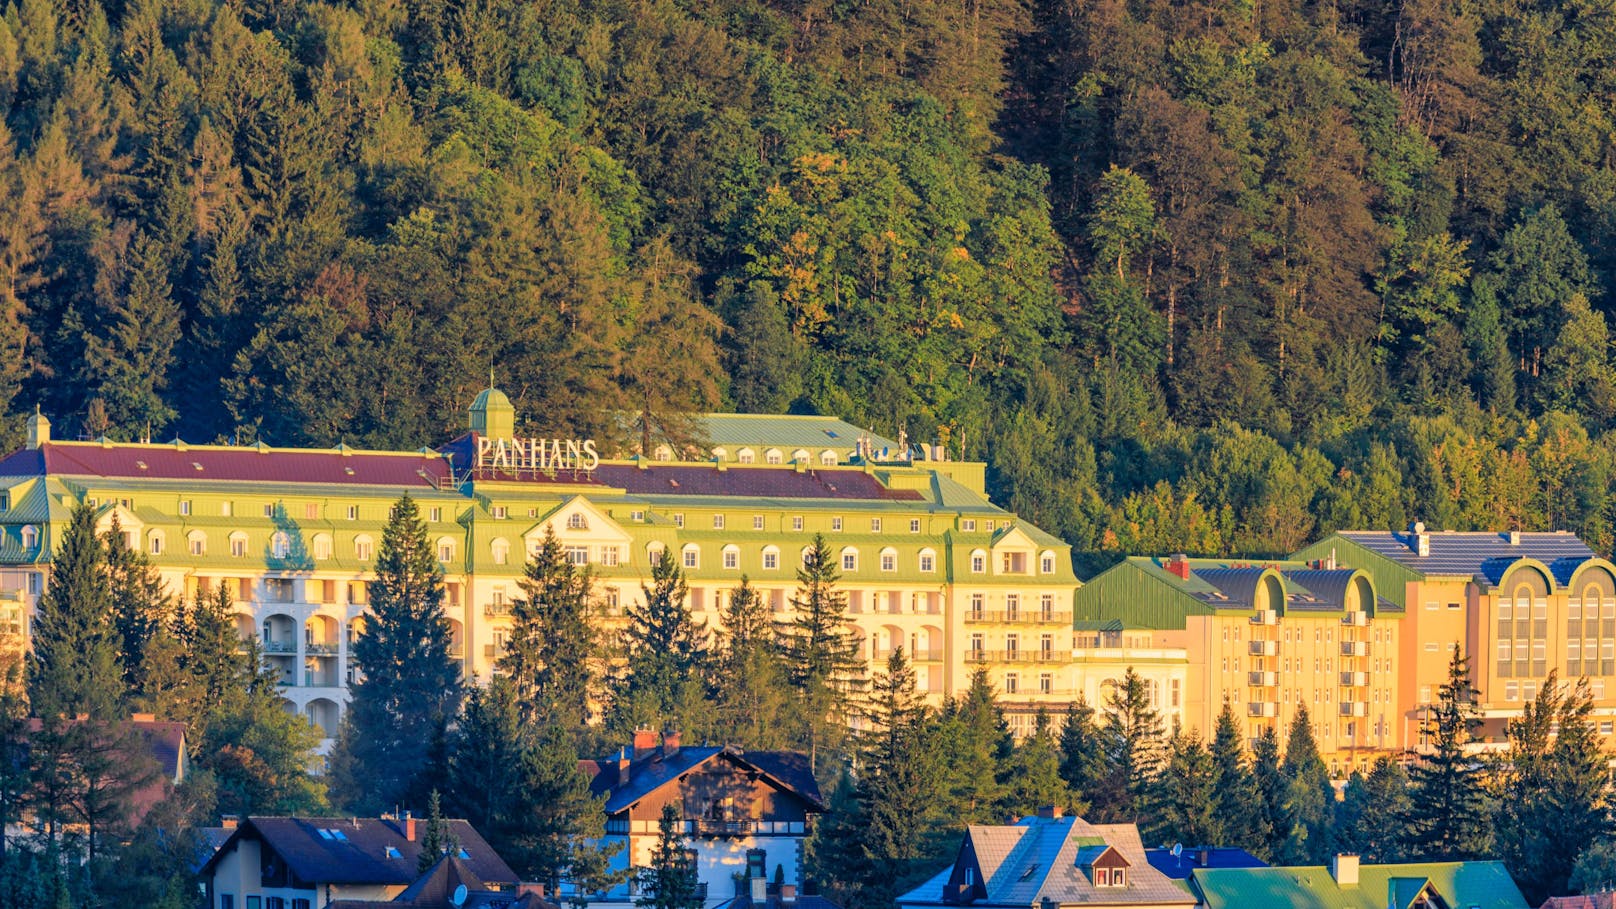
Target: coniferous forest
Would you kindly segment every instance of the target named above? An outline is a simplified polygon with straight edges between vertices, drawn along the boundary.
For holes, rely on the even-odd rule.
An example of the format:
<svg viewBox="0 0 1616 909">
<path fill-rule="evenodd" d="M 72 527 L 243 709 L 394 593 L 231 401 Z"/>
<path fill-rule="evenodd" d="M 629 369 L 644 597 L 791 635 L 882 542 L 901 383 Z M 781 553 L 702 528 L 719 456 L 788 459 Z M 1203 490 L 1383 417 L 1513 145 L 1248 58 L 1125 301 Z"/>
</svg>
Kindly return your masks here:
<svg viewBox="0 0 1616 909">
<path fill-rule="evenodd" d="M 1125 552 L 1279 553 L 1335 527 L 1565 528 L 1611 550 L 1616 379 L 1607 315 L 1616 250 L 1616 19 L 1583 0 L 1276 2 L 649 0 L 12 0 L 0 21 L 0 397 L 9 441 L 38 404 L 64 436 L 417 448 L 453 433 L 491 366 L 524 415 L 553 432 L 613 438 L 605 413 L 699 408 L 823 412 L 988 461 L 994 498 L 1075 544 L 1085 574 Z"/>
</svg>

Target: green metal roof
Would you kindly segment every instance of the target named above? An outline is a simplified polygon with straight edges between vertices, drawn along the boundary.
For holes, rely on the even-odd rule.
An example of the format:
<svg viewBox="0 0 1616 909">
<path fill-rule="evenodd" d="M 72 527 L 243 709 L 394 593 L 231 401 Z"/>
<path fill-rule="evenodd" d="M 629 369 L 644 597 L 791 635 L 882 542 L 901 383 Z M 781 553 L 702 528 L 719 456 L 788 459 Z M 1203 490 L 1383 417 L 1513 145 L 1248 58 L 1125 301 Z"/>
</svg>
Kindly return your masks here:
<svg viewBox="0 0 1616 909">
<path fill-rule="evenodd" d="M 1372 576 L 1377 595 L 1406 610 L 1407 583 L 1422 580 L 1422 574 L 1338 534 L 1333 534 L 1294 553 L 1292 559 L 1311 561 L 1334 559 L 1337 564 L 1362 569 Z"/>
<path fill-rule="evenodd" d="M 827 448 L 852 451 L 861 435 L 867 438 L 877 452 L 884 447 L 896 452 L 899 443 L 835 417 L 824 416 L 776 415 L 709 413 L 697 417 L 698 432 L 711 446 L 768 448 L 821 450 Z M 789 457 L 789 449 L 783 453 Z"/>
<path fill-rule="evenodd" d="M 1339 885 L 1326 866 L 1194 870 L 1191 875 L 1192 887 L 1208 909 L 1246 909 L 1250 907 L 1280 909 L 1406 909 L 1428 884 L 1448 905 L 1460 909 L 1527 909 L 1526 901 L 1500 861 L 1415 863 L 1360 866 L 1358 884 Z"/>
</svg>

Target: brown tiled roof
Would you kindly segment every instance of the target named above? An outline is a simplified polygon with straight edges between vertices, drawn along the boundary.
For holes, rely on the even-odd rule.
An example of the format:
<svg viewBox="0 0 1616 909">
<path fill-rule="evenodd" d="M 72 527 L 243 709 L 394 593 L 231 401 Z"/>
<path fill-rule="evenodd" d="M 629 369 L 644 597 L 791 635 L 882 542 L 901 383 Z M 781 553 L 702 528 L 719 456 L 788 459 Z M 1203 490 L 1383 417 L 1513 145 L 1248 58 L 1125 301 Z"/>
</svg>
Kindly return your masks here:
<svg viewBox="0 0 1616 909">
<path fill-rule="evenodd" d="M 436 453 L 347 453 L 336 450 L 266 449 L 224 446 L 191 446 L 49 442 L 36 449 L 18 451 L 0 460 L 0 476 L 28 476 L 39 475 L 203 481 L 288 482 L 299 483 L 423 487 L 448 480 L 448 462 Z"/>
</svg>

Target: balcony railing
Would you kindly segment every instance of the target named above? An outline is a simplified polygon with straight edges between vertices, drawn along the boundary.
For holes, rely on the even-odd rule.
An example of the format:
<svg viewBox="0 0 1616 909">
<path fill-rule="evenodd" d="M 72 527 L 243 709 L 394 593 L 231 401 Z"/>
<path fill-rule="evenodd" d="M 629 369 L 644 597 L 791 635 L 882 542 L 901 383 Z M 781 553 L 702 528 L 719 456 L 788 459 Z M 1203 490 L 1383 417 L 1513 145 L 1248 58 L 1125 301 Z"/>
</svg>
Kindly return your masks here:
<svg viewBox="0 0 1616 909">
<path fill-rule="evenodd" d="M 1249 653 L 1258 656 L 1275 656 L 1278 652 L 1278 642 L 1270 640 L 1254 640 L 1249 642 Z"/>
<path fill-rule="evenodd" d="M 1051 611 L 1047 612 L 1040 609 L 1019 609 L 1017 610 L 972 610 L 965 613 L 965 621 L 969 623 L 1022 624 L 1058 624 L 1070 626 L 1072 621 L 1072 612 Z"/>
<path fill-rule="evenodd" d="M 294 642 L 288 641 L 264 641 L 262 649 L 265 654 L 294 654 L 297 648 Z"/>
<path fill-rule="evenodd" d="M 334 643 L 307 643 L 305 646 L 305 654 L 312 656 L 335 656 L 338 652 L 338 644 Z"/>
<path fill-rule="evenodd" d="M 1344 687 L 1362 687 L 1368 685 L 1368 673 L 1364 672 L 1354 672 L 1349 671 L 1340 673 L 1340 685 Z"/>
<path fill-rule="evenodd" d="M 1248 685 L 1255 687 L 1275 687 L 1278 683 L 1278 673 L 1270 671 L 1254 671 L 1248 673 Z"/>
<path fill-rule="evenodd" d="M 1344 641 L 1340 643 L 1341 655 L 1350 657 L 1354 656 L 1358 657 L 1367 656 L 1368 652 L 1368 646 L 1367 642 L 1359 641 Z"/>
<path fill-rule="evenodd" d="M 505 616 L 511 613 L 511 603 L 489 603 L 484 605 L 484 616 Z"/>
<path fill-rule="evenodd" d="M 1069 651 L 1030 649 L 1002 650 L 973 650 L 966 650 L 966 662 L 999 662 L 1052 663 L 1069 661 L 1071 656 Z"/>
</svg>

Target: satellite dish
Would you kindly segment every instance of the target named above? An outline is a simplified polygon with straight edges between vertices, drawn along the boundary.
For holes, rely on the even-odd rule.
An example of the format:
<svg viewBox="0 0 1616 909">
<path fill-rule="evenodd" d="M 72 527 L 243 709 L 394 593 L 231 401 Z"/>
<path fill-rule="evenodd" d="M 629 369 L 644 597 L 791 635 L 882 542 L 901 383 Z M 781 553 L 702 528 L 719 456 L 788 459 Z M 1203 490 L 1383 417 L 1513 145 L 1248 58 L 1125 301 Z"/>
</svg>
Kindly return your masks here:
<svg viewBox="0 0 1616 909">
<path fill-rule="evenodd" d="M 1175 843 L 1171 848 L 1170 852 L 1172 856 L 1176 858 L 1180 857 L 1183 851 L 1183 847 L 1181 843 Z"/>
<path fill-rule="evenodd" d="M 457 886 L 451 898 L 452 906 L 459 907 L 463 906 L 467 898 L 468 892 L 466 885 L 462 883 Z"/>
</svg>

